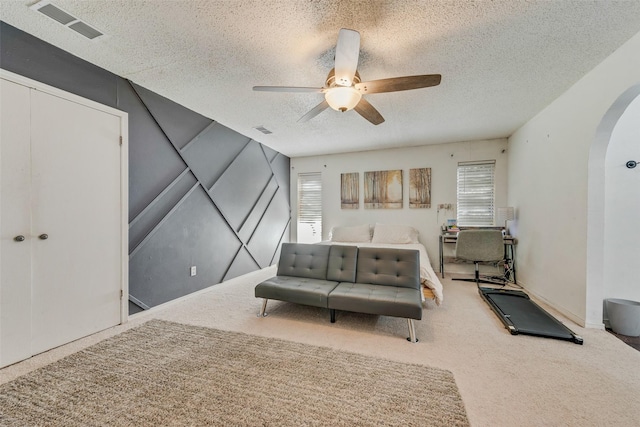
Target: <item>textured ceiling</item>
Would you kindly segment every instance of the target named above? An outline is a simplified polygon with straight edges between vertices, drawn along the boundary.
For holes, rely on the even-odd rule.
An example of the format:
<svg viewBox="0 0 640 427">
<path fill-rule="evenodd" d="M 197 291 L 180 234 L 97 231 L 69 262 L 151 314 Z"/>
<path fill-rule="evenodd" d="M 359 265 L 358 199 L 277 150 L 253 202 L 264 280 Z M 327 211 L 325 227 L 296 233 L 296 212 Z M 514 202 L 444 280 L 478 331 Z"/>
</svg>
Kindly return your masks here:
<svg viewBox="0 0 640 427">
<path fill-rule="evenodd" d="M 102 1 L 54 0 L 55 4 L 107 34 L 93 42 L 27 7 L 36 1 L 1 0 L 1 20 L 203 114 L 290 157 L 503 137 L 507 137 L 640 30 L 640 1 L 586 0 L 525 1 L 395 0 L 366 1 L 346 0 L 200 0 L 178 1 L 106 0 Z M 304 124 L 295 121 L 322 100 L 322 94 L 252 92 L 253 85 L 322 86 L 333 63 L 333 52 L 340 27 L 358 30 L 361 35 L 359 71 L 364 80 L 419 74 L 442 74 L 442 83 L 437 87 L 385 94 L 370 94 L 367 98 L 387 120 L 375 127 L 353 111 L 341 113 L 329 109 Z M 261 125 L 274 132 L 266 136 L 252 128 Z"/>
</svg>

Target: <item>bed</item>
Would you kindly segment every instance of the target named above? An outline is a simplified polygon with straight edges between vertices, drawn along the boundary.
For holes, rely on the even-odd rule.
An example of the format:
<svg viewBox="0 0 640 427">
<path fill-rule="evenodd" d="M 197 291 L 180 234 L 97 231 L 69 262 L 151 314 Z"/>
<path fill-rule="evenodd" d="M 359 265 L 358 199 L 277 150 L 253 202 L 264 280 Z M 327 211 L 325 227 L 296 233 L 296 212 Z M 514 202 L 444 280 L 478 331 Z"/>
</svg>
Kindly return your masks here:
<svg viewBox="0 0 640 427">
<path fill-rule="evenodd" d="M 380 224 L 376 223 L 372 230 L 369 224 L 358 226 L 333 227 L 328 241 L 322 241 L 321 244 L 331 244 L 350 245 L 362 247 L 382 247 L 418 250 L 420 255 L 420 277 L 423 288 L 423 300 L 432 299 L 440 306 L 443 301 L 443 287 L 430 263 L 426 247 L 418 241 L 418 231 L 409 226 Z"/>
</svg>

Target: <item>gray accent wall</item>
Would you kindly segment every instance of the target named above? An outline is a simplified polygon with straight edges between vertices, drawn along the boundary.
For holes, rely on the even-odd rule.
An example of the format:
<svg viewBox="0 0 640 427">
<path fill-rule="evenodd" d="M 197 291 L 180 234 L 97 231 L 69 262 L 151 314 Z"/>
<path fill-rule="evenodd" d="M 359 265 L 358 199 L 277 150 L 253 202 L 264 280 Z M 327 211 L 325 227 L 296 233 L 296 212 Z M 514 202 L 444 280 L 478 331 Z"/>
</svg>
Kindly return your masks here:
<svg viewBox="0 0 640 427">
<path fill-rule="evenodd" d="M 0 21 L 0 67 L 10 71 L 127 112 L 129 116 L 129 227 L 130 313 L 149 308 L 224 281 L 271 265 L 278 256 L 281 243 L 288 241 L 290 221 L 289 188 L 289 158 L 253 140 L 155 93 L 74 56 Z M 197 276 L 189 275 L 191 266 L 197 266 Z"/>
</svg>

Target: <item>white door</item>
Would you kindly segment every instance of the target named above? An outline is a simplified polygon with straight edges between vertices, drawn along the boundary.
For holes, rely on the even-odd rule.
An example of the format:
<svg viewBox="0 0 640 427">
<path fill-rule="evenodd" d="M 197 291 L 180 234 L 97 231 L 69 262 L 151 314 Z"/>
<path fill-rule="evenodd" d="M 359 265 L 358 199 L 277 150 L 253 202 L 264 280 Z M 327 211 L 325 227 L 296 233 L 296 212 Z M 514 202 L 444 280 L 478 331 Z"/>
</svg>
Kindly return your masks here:
<svg viewBox="0 0 640 427">
<path fill-rule="evenodd" d="M 31 356 L 31 231 L 30 148 L 30 88 L 4 80 L 0 80 L 0 250 L 0 367 L 19 361 Z"/>
<path fill-rule="evenodd" d="M 121 222 L 120 117 L 45 93 L 33 90 L 31 94 L 32 234 L 32 353 L 38 353 L 120 323 L 122 262 L 121 243 Z"/>
<path fill-rule="evenodd" d="M 126 321 L 127 300 L 121 296 L 128 294 L 127 269 L 127 114 L 5 71 L 0 69 L 0 242 L 0 368 L 38 353 Z"/>
</svg>

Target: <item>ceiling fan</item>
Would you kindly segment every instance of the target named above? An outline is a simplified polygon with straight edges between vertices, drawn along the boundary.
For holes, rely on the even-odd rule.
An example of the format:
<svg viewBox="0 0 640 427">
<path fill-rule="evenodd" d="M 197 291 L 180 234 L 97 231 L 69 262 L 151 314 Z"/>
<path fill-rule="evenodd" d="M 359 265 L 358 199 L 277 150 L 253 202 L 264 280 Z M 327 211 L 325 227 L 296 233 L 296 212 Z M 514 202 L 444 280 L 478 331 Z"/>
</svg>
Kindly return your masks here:
<svg viewBox="0 0 640 427">
<path fill-rule="evenodd" d="M 326 99 L 316 106 L 298 120 L 298 122 L 304 122 L 314 117 L 329 107 L 337 111 L 345 112 L 353 109 L 374 125 L 384 122 L 384 118 L 362 95 L 369 94 L 400 91 L 440 85 L 441 74 L 405 76 L 362 82 L 357 69 L 360 46 L 360 34 L 356 31 L 342 28 L 339 33 L 335 54 L 335 67 L 329 72 L 324 87 L 320 88 L 308 87 L 270 86 L 254 86 L 253 91 L 286 92 L 300 92 L 323 93 Z"/>
</svg>

